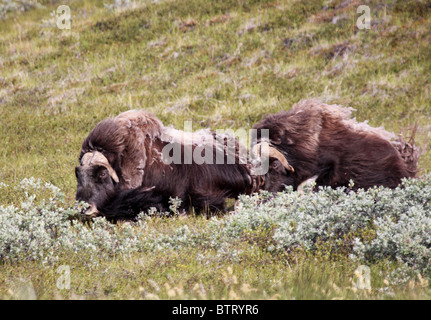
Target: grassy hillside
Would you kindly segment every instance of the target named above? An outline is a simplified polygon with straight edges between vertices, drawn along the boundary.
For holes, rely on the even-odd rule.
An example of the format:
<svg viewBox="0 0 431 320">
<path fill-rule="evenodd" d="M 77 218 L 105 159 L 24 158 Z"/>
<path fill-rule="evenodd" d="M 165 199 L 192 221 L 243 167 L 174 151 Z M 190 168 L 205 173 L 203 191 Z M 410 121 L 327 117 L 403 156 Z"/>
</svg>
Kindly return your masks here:
<svg viewBox="0 0 431 320">
<path fill-rule="evenodd" d="M 193 120 L 193 128 L 232 129 L 249 129 L 266 114 L 288 109 L 302 98 L 316 98 L 354 108 L 356 119 L 408 136 L 417 121 L 416 143 L 424 148 L 431 137 L 431 1 L 390 0 L 386 1 L 326 0 L 294 1 L 243 1 L 173 0 L 122 2 L 69 0 L 66 4 L 71 8 L 71 30 L 60 30 L 52 13 L 61 3 L 55 1 L 19 2 L 0 2 L 0 177 L 0 206 L 19 204 L 26 196 L 15 188 L 24 178 L 35 177 L 58 187 L 64 192 L 64 207 L 74 204 L 75 178 L 73 172 L 83 139 L 98 122 L 126 110 L 142 108 L 153 112 L 166 124 L 181 129 L 185 120 Z M 358 297 L 351 290 L 351 275 L 356 266 L 346 257 L 335 263 L 331 257 L 320 257 L 317 264 L 301 253 L 294 264 L 250 244 L 238 264 L 218 258 L 215 251 L 211 266 L 197 263 L 199 249 L 189 248 L 179 253 L 174 250 L 163 255 L 133 255 L 128 258 L 104 259 L 89 269 L 79 261 L 64 259 L 63 263 L 75 266 L 77 272 L 88 273 L 79 285 L 62 297 L 118 298 L 145 297 L 149 293 L 165 297 L 194 297 L 311 298 Z M 56 292 L 46 288 L 53 285 L 55 268 L 46 273 L 39 262 L 0 265 L 1 282 L 11 276 L 32 278 L 39 298 L 55 298 Z M 183 225 L 193 229 L 208 228 L 208 220 L 197 217 L 151 220 L 148 228 L 167 233 Z M 371 9 L 371 28 L 361 30 L 356 27 L 357 9 L 363 3 Z M 428 147 L 420 159 L 420 176 L 431 172 L 431 152 Z M 240 245 L 258 242 L 270 235 L 254 230 Z M 403 288 L 395 292 L 401 297 L 420 297 L 422 293 Z M 44 198 L 46 190 L 35 190 L 38 198 Z M 169 291 L 175 282 L 179 291 Z M 7 297 L 7 286 L 0 293 Z M 109 269 L 114 276 L 101 272 Z M 134 287 L 128 295 L 127 286 Z M 380 268 L 371 269 L 378 275 Z"/>
<path fill-rule="evenodd" d="M 181 1 L 137 1 L 135 6 L 107 10 L 102 2 L 70 1 L 72 22 L 70 31 L 58 29 L 50 12 L 58 6 L 48 2 L 44 8 L 34 8 L 24 13 L 10 12 L 0 24 L 0 82 L 1 126 L 0 181 L 15 183 L 28 176 L 40 177 L 72 193 L 75 186 L 73 171 L 82 141 L 98 121 L 131 108 L 144 108 L 153 112 L 167 124 L 183 129 L 183 120 L 192 120 L 194 128 L 207 127 L 224 129 L 249 128 L 266 114 L 288 109 L 302 98 L 317 97 L 330 103 L 337 103 L 355 108 L 357 120 L 368 120 L 373 126 L 384 126 L 387 130 L 409 134 L 409 129 L 418 120 L 420 128 L 416 137 L 421 146 L 430 138 L 431 95 L 430 11 L 428 2 L 368 1 L 372 15 L 370 31 L 355 28 L 357 1 L 267 1 L 220 1 L 190 0 L 186 5 Z M 431 156 L 428 150 L 419 162 L 423 172 L 431 171 Z"/>
</svg>

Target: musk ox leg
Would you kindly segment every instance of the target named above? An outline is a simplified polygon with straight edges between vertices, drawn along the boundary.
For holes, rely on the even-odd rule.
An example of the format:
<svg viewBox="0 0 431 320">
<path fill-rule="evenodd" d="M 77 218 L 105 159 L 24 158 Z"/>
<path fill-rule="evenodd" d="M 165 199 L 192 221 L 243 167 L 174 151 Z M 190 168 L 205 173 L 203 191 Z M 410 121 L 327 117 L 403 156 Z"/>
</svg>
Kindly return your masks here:
<svg viewBox="0 0 431 320">
<path fill-rule="evenodd" d="M 216 195 L 196 195 L 191 197 L 191 202 L 197 214 L 206 213 L 204 214 L 209 214 L 222 212 L 226 212 L 226 205 L 224 196 Z"/>
<path fill-rule="evenodd" d="M 316 182 L 316 186 L 326 186 L 337 187 L 340 182 L 338 178 L 336 173 L 338 172 L 339 168 L 339 159 L 329 153 L 321 153 L 319 155 L 318 166 L 317 164 L 318 172 L 315 180 Z"/>
</svg>

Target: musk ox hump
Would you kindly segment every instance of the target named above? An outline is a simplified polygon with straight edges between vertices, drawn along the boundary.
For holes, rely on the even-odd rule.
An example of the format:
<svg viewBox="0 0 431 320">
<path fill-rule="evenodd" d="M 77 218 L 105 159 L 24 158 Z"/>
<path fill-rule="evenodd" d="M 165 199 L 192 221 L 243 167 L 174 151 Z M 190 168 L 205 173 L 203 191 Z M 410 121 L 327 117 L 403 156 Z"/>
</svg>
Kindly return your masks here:
<svg viewBox="0 0 431 320">
<path fill-rule="evenodd" d="M 161 160 L 161 156 L 159 151 L 153 149 L 153 142 L 161 137 L 164 126 L 158 118 L 149 112 L 142 110 L 130 110 L 120 114 L 114 118 L 114 121 L 120 129 L 119 134 L 123 136 L 124 144 L 125 148 L 121 156 L 121 176 L 123 189 L 129 189 L 141 186 L 143 179 L 144 171 L 149 161 Z"/>
<path fill-rule="evenodd" d="M 164 127 L 161 121 L 155 116 L 153 114 L 143 110 L 130 110 L 119 114 L 114 120 L 118 125 L 126 130 L 128 129 L 134 131 L 138 130 L 143 134 L 152 138 L 160 136 L 163 128 Z"/>
</svg>

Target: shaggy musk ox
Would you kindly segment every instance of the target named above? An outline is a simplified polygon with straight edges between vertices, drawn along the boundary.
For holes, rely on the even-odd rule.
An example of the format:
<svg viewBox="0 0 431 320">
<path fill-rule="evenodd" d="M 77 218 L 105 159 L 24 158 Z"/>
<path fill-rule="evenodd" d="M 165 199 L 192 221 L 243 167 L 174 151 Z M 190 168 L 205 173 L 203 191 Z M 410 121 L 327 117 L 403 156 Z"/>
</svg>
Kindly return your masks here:
<svg viewBox="0 0 431 320">
<path fill-rule="evenodd" d="M 258 141 L 253 148 L 253 152 L 265 148 L 267 157 L 269 157 L 269 170 L 264 179 L 262 189 L 274 192 L 283 190 L 286 185 L 291 185 L 296 190 L 301 184 L 309 179 L 315 179 L 316 186 L 348 187 L 350 179 L 354 181 L 354 189 L 362 188 L 366 189 L 375 186 L 382 186 L 394 188 L 400 183 L 403 177 L 415 177 L 419 154 L 418 150 L 414 145 L 413 139 L 408 143 L 401 138 L 380 128 L 373 128 L 365 122 L 359 124 L 351 115 L 352 108 L 346 108 L 336 105 L 328 105 L 316 100 L 306 100 L 298 103 L 291 110 L 268 116 L 253 127 L 257 130 Z M 269 141 L 260 138 L 259 132 L 263 129 L 269 129 Z"/>
<path fill-rule="evenodd" d="M 76 169 L 77 186 L 76 199 L 91 204 L 86 214 L 90 216 L 102 215 L 112 219 L 133 219 L 139 213 L 153 207 L 159 210 L 168 210 L 169 199 L 177 197 L 182 200 L 181 208 L 187 211 L 193 206 L 197 212 L 204 210 L 224 210 L 226 198 L 234 198 L 243 193 L 251 193 L 254 188 L 249 165 L 241 156 L 243 148 L 233 136 L 212 133 L 208 130 L 203 130 L 193 133 L 187 133 L 166 127 L 153 115 L 144 111 L 127 111 L 112 119 L 103 120 L 93 129 L 83 143 L 79 158 L 80 164 Z M 224 146 L 226 141 L 233 142 L 233 150 Z M 175 151 L 180 154 L 180 158 L 174 156 Z M 224 164 L 220 164 L 220 154 Z"/>
</svg>

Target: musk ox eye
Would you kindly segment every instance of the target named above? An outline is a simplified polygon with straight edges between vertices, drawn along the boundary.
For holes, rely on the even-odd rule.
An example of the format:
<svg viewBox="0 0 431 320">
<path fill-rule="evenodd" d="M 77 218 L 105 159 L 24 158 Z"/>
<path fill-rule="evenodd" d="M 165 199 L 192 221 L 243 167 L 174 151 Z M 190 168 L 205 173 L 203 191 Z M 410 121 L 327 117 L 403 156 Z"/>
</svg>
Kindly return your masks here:
<svg viewBox="0 0 431 320">
<path fill-rule="evenodd" d="M 294 145 L 295 144 L 293 140 L 294 139 L 288 138 L 286 140 L 286 144 L 289 145 Z"/>
<path fill-rule="evenodd" d="M 271 143 L 276 145 L 280 145 L 282 143 L 282 139 L 280 137 L 276 136 L 275 137 L 271 137 L 270 140 Z"/>
<path fill-rule="evenodd" d="M 107 176 L 107 172 L 105 171 L 101 171 L 100 173 L 99 171 L 98 177 L 102 179 L 105 179 Z"/>
</svg>

